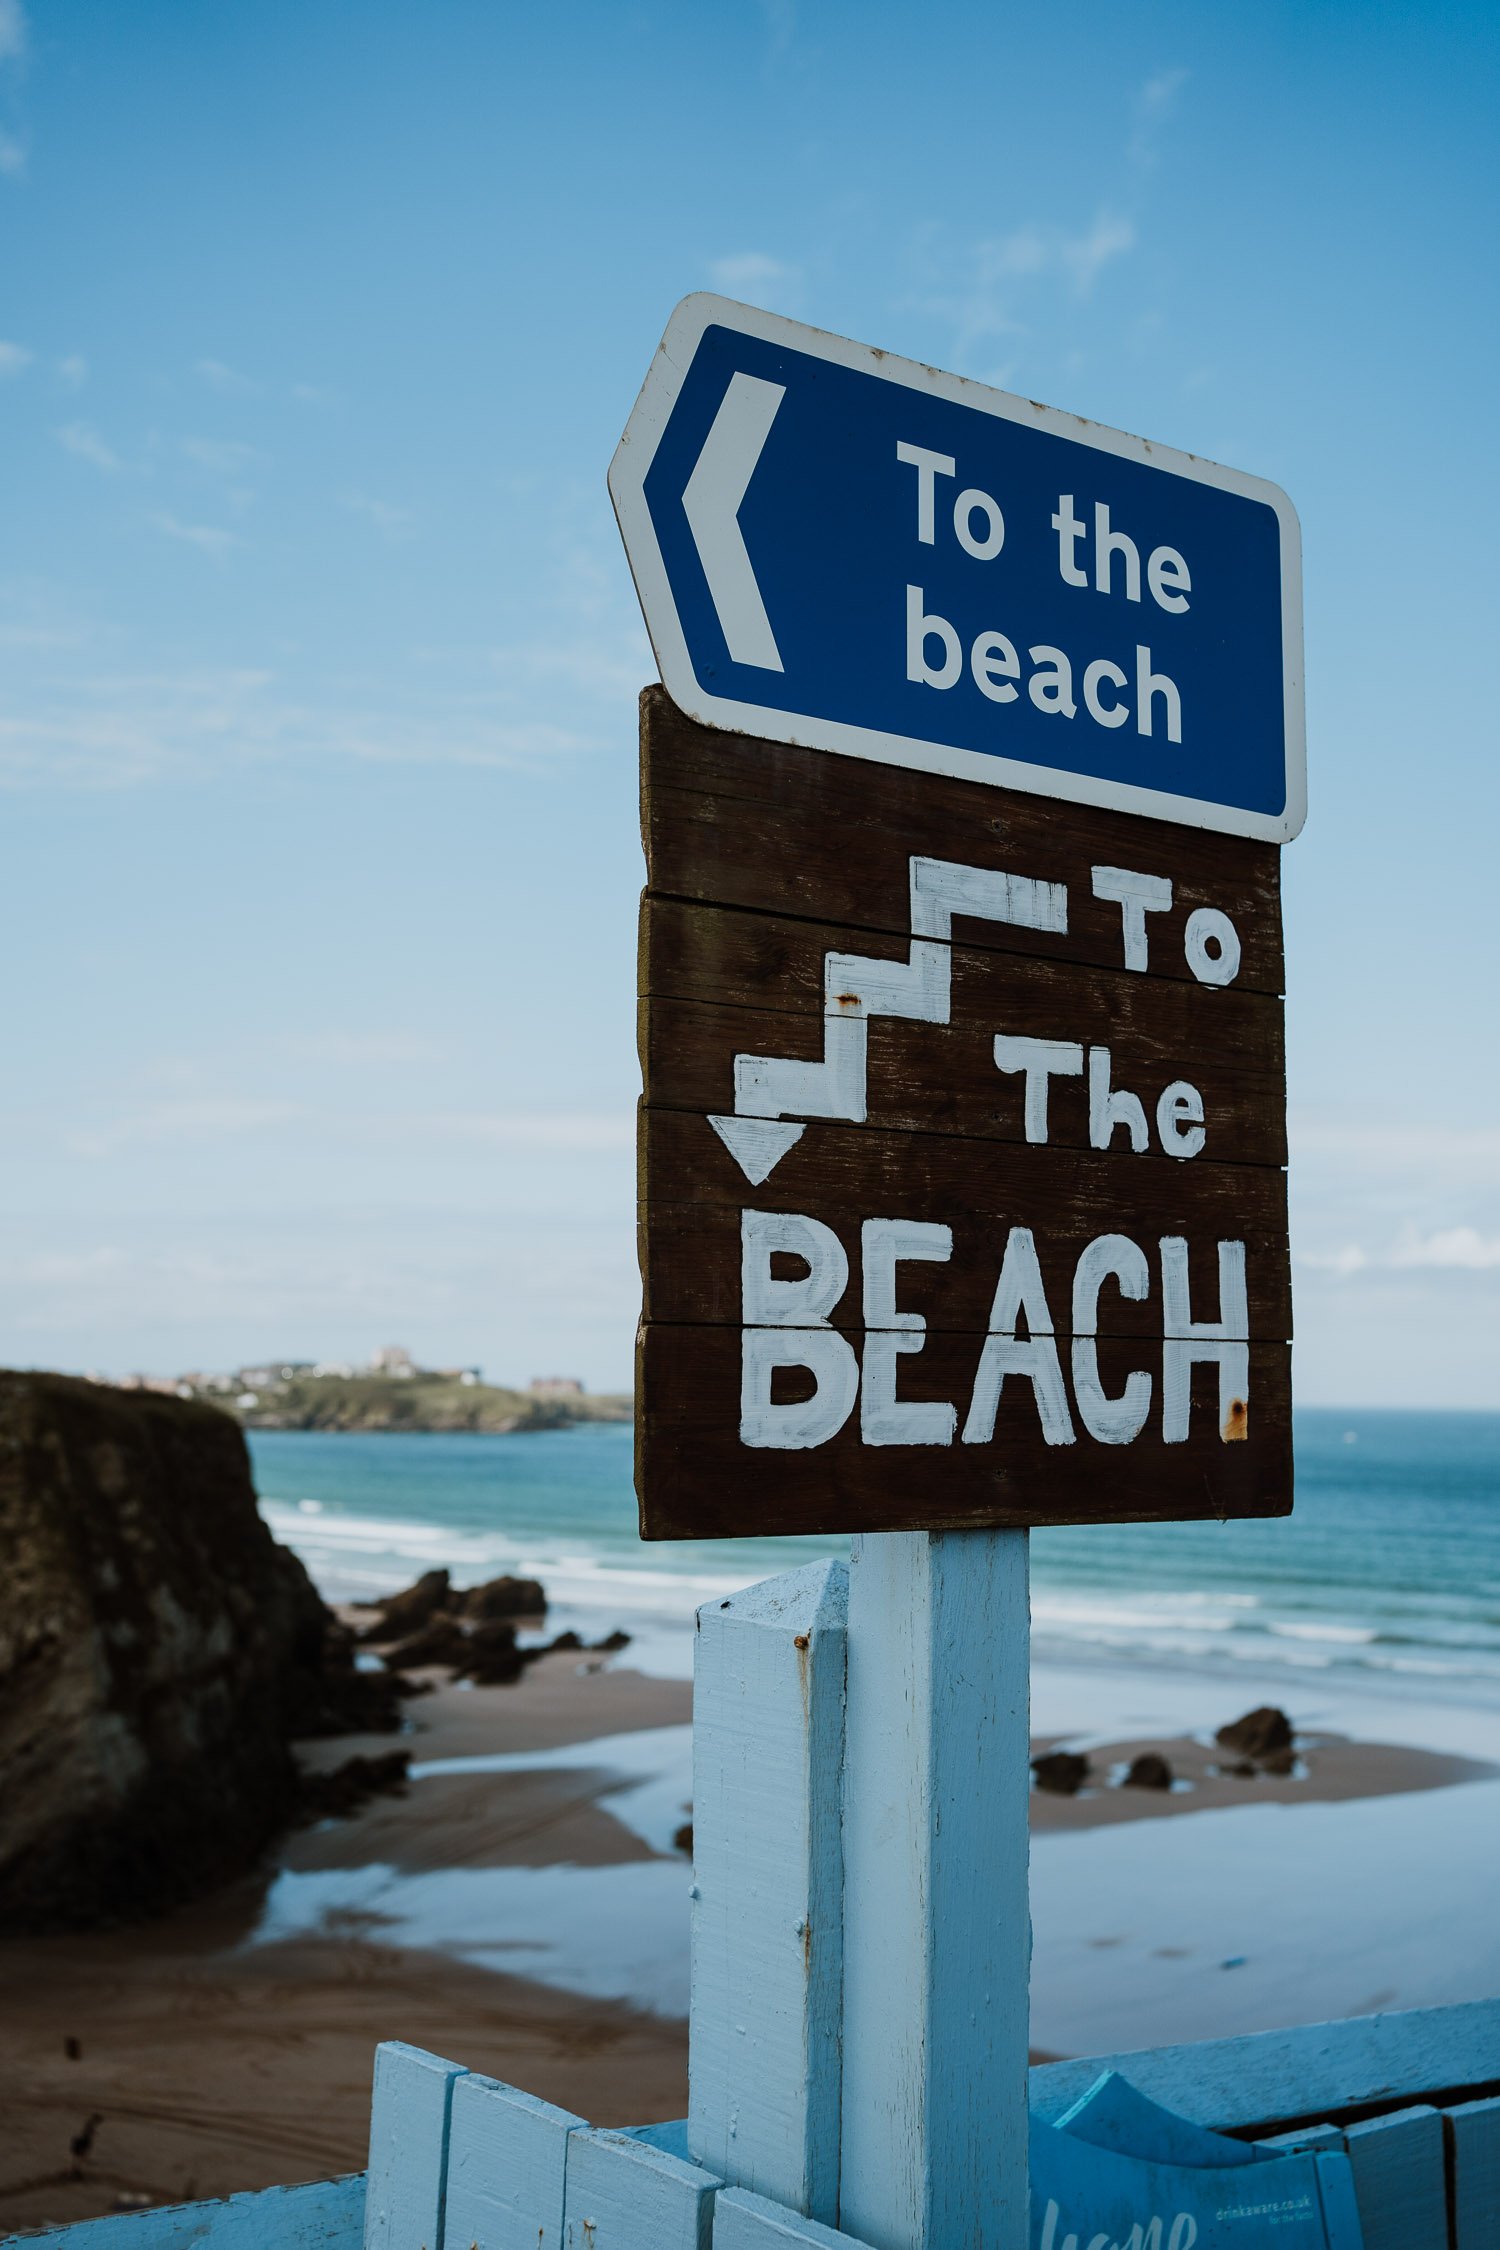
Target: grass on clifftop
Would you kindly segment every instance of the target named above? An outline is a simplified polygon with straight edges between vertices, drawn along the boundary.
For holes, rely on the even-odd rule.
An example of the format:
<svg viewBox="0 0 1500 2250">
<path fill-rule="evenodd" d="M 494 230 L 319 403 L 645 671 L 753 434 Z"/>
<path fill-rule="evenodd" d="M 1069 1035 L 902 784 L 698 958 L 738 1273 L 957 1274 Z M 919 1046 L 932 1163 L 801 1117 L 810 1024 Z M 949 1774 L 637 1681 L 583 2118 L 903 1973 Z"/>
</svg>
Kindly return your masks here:
<svg viewBox="0 0 1500 2250">
<path fill-rule="evenodd" d="M 400 1378 L 377 1374 L 349 1378 L 297 1374 L 259 1392 L 257 1405 L 230 1408 L 246 1427 L 254 1429 L 324 1429 L 344 1431 L 464 1431 L 496 1433 L 544 1431 L 591 1421 L 620 1422 L 632 1419 L 633 1402 L 627 1394 L 540 1399 L 527 1392 L 429 1374 Z"/>
</svg>

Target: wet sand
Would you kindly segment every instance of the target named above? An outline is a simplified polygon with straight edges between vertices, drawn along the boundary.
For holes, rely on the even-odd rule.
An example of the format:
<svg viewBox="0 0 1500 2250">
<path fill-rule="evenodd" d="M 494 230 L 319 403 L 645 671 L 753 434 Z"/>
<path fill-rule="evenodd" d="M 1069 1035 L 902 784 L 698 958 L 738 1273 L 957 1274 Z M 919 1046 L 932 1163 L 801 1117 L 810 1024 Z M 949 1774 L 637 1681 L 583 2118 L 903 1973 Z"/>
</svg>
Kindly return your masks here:
<svg viewBox="0 0 1500 2250">
<path fill-rule="evenodd" d="M 388 1941 L 377 1918 L 336 1918 L 317 1935 L 252 1944 L 276 1872 L 383 1863 L 401 1868 L 608 1865 L 657 1856 L 600 1806 L 616 1777 L 605 1768 L 422 1780 L 347 1819 L 292 1833 L 269 1870 L 212 1899 L 135 1929 L 0 1944 L 0 2227 L 16 2228 L 338 2174 L 365 2163 L 373 2053 L 379 2041 L 398 2038 L 446 2055 L 613 2126 L 682 2116 L 686 2106 L 686 2023 Z M 400 1739 L 416 1760 L 555 1750 L 585 1740 L 689 1723 L 689 1683 L 580 1667 L 576 1656 L 536 1664 L 514 1688 L 457 1689 L 445 1684 L 410 1704 L 414 1732 Z M 358 1751 L 389 1752 L 390 1736 L 342 1738 L 305 1747 L 308 1765 L 333 1767 Z M 686 1932 L 687 1862 L 676 1858 Z"/>
<path fill-rule="evenodd" d="M 1032 1790 L 1032 1829 L 1039 1834 L 1098 1827 L 1114 1823 L 1265 1804 L 1331 1803 L 1425 1791 L 1496 1777 L 1500 1768 L 1461 1756 L 1359 1740 L 1332 1733 L 1298 1733 L 1295 1769 L 1285 1776 L 1259 1769 L 1248 1775 L 1224 1770 L 1235 1763 L 1233 1754 L 1193 1737 L 1126 1739 L 1090 1748 L 1091 1776 L 1075 1797 Z M 1124 1785 L 1123 1777 L 1133 1759 L 1146 1751 L 1164 1755 L 1175 1779 L 1170 1791 Z M 1038 1738 L 1033 1749 L 1044 1752 L 1065 1738 Z"/>
<path fill-rule="evenodd" d="M 292 1834 L 269 1869 L 215 1899 L 138 1929 L 0 1945 L 0 2225 L 16 2227 L 338 2173 L 363 2165 L 373 2049 L 382 2038 L 406 2039 L 565 2104 L 598 2123 L 630 2125 L 685 2113 L 686 2027 L 680 2016 L 687 1933 L 687 1860 L 671 1846 L 672 1827 L 685 1816 L 690 1686 L 559 1653 L 534 1665 L 514 1688 L 463 1689 L 444 1682 L 409 1705 L 414 1776 L 404 1795 L 376 1799 L 356 1816 Z M 1092 1783 L 1074 1799 L 1033 1793 L 1034 1827 L 1067 1851 L 1066 1832 L 1234 1807 L 1329 1803 L 1442 1788 L 1495 1773 L 1471 1760 L 1326 1736 L 1307 1739 L 1294 1777 L 1214 1775 L 1221 1754 L 1192 1738 L 1091 1744 Z M 1190 1787 L 1166 1793 L 1108 1785 L 1139 1749 L 1161 1749 Z M 307 1762 L 324 1767 L 393 1746 L 384 1736 L 310 1745 Z M 1092 1936 L 1084 1973 L 1103 1978 L 1110 1956 Z M 610 1993 L 607 1967 L 636 1946 Z"/>
</svg>

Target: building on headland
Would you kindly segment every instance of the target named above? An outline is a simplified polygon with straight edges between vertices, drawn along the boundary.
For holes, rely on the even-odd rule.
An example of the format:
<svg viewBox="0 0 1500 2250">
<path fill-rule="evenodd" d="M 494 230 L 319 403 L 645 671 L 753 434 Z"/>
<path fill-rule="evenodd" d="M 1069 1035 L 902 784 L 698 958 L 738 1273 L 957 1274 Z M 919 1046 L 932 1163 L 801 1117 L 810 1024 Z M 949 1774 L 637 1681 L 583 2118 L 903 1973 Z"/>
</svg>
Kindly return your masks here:
<svg viewBox="0 0 1500 2250">
<path fill-rule="evenodd" d="M 195 1370 L 168 1377 L 136 1372 L 117 1377 L 92 1371 L 87 1379 L 126 1389 L 218 1401 L 244 1411 L 260 1408 L 277 1412 L 277 1401 L 303 1380 L 356 1384 L 373 1380 L 426 1381 L 470 1388 L 483 1386 L 484 1372 L 478 1364 L 426 1367 L 404 1345 L 392 1344 L 377 1349 L 363 1362 L 303 1359 L 257 1362 L 225 1372 Z M 537 1399 L 563 1400 L 581 1397 L 584 1385 L 573 1378 L 540 1378 L 531 1388 Z"/>
<path fill-rule="evenodd" d="M 403 1346 L 392 1344 L 375 1350 L 371 1356 L 370 1367 L 372 1372 L 399 1379 L 410 1379 L 419 1372 L 411 1352 Z"/>
<path fill-rule="evenodd" d="M 581 1379 L 569 1376 L 555 1376 L 533 1377 L 528 1387 L 530 1397 L 542 1400 L 562 1400 L 578 1398 L 584 1396 L 585 1386 Z"/>
</svg>

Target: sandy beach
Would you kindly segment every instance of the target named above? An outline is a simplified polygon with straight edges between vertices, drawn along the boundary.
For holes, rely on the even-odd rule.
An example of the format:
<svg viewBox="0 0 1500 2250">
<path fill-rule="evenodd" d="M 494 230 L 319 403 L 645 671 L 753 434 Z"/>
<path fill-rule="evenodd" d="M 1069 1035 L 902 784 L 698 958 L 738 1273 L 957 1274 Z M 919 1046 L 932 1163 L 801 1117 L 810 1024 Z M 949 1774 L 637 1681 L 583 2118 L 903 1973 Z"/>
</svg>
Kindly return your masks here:
<svg viewBox="0 0 1500 2250">
<path fill-rule="evenodd" d="M 258 1940 L 279 1883 L 357 1877 L 362 1870 L 491 1874 L 498 1869 L 619 1868 L 654 1859 L 650 1849 L 600 1806 L 617 1777 L 608 1765 L 561 1771 L 544 1761 L 578 1743 L 689 1725 L 688 1683 L 583 1668 L 563 1654 L 534 1665 L 516 1687 L 473 1691 L 442 1684 L 412 1704 L 414 1757 L 540 1756 L 543 1763 L 517 1776 L 426 1776 L 347 1819 L 292 1833 L 273 1868 L 212 1900 L 134 1929 L 0 1945 L 0 2224 L 15 2227 L 81 2218 L 144 2201 L 175 2201 L 344 2172 L 364 2164 L 373 2048 L 391 2037 L 436 2050 L 613 2124 L 680 2116 L 686 2101 L 686 2023 L 526 1978 L 523 1953 L 515 1974 L 391 1935 L 378 1909 L 318 1912 L 315 1928 Z M 387 1753 L 391 1738 L 371 1735 L 307 1746 L 308 1764 L 333 1767 L 356 1752 Z M 678 1854 L 655 1860 L 680 1895 L 686 1934 L 687 1862 Z"/>
<path fill-rule="evenodd" d="M 352 2170 L 364 2161 L 372 2051 L 381 2038 L 405 2038 L 615 2125 L 681 2116 L 686 2106 L 687 1857 L 672 1843 L 690 1802 L 690 1683 L 591 1656 L 562 1651 L 533 1664 L 515 1687 L 468 1689 L 442 1677 L 410 1704 L 412 1772 L 404 1794 L 377 1797 L 356 1815 L 293 1832 L 266 1871 L 211 1900 L 138 1928 L 0 1946 L 0 2223 L 16 2227 Z M 1085 1699 L 1095 1715 L 1151 1703 L 1138 1681 L 1132 1701 L 1106 1672 L 1039 1682 L 1038 1712 L 1064 1718 L 1036 1743 L 1085 1747 L 1092 1772 L 1076 1797 L 1034 1792 L 1035 2039 L 1039 2053 L 1077 2052 L 1174 2036 L 1193 2009 L 1232 2029 L 1255 1994 L 1263 1911 L 1237 1964 L 1217 1926 L 1191 1926 L 1170 1880 L 1202 1847 L 1245 1823 L 1283 1823 L 1260 1867 L 1281 1870 L 1306 1823 L 1389 1811 L 1404 1824 L 1420 1791 L 1426 1835 L 1463 1806 L 1493 1819 L 1496 1769 L 1469 1755 L 1308 1729 L 1291 1775 L 1227 1776 L 1209 1733 L 1182 1728 L 1087 1736 L 1069 1725 L 1069 1705 Z M 1162 1705 L 1231 1717 L 1238 1685 L 1175 1682 Z M 1170 1791 L 1120 1787 L 1117 1778 L 1141 1749 L 1162 1751 L 1179 1779 Z M 1353 2013 L 1361 1996 L 1319 2009 L 1328 1953 L 1297 1924 L 1312 2012 Z M 390 1750 L 389 1736 L 310 1745 L 311 1765 Z M 1373 2005 L 1391 1979 L 1372 1962 L 1365 1979 Z M 1298 2014 L 1271 1979 L 1273 2021 Z"/>
</svg>

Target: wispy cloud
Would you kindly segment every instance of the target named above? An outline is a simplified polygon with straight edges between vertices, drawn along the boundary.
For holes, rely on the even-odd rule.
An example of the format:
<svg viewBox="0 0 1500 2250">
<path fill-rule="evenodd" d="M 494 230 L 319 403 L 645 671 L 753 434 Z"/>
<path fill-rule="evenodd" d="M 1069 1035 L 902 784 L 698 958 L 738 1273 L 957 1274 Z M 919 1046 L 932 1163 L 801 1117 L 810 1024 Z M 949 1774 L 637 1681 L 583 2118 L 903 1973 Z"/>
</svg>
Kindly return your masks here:
<svg viewBox="0 0 1500 2250">
<path fill-rule="evenodd" d="M 10 377 L 20 374 L 32 363 L 34 355 L 29 348 L 11 341 L 0 341 L 0 377 Z"/>
<path fill-rule="evenodd" d="M 385 539 L 394 540 L 401 538 L 410 530 L 412 518 L 409 510 L 364 492 L 354 491 L 343 495 L 340 502 L 343 507 L 374 525 Z"/>
<path fill-rule="evenodd" d="M 160 1103 L 144 1110 L 114 1118 L 105 1126 L 76 1128 L 66 1133 L 65 1144 L 72 1154 L 89 1159 L 105 1158 L 128 1146 L 212 1142 L 238 1138 L 290 1123 L 303 1114 L 298 1105 L 286 1101 L 220 1096 Z"/>
<path fill-rule="evenodd" d="M 210 388 L 226 395 L 250 396 L 259 393 L 260 385 L 251 378 L 221 360 L 211 357 L 201 357 L 193 364 L 193 373 Z"/>
<path fill-rule="evenodd" d="M 540 1222 L 476 1226 L 472 1209 L 393 1226 L 384 1206 L 378 1211 L 290 1214 L 246 1237 L 223 1230 L 75 1230 L 71 1239 L 8 1236 L 0 1269 L 0 1321 L 11 1365 L 44 1354 L 46 1363 L 174 1371 L 186 1366 L 250 1364 L 300 1348 L 309 1356 L 361 1359 L 389 1333 L 403 1334 L 422 1359 L 439 1365 L 478 1354 L 498 1377 L 522 1378 L 552 1361 L 575 1368 L 601 1389 L 626 1383 L 640 1291 L 629 1228 L 570 1223 L 549 1212 Z"/>
<path fill-rule="evenodd" d="M 490 660 L 498 675 L 510 680 L 520 678 L 558 684 L 629 707 L 645 682 L 654 675 L 654 660 L 643 626 L 628 624 L 617 633 L 593 633 L 548 643 L 533 641 L 495 650 Z"/>
<path fill-rule="evenodd" d="M 1089 296 L 1105 266 L 1135 247 L 1138 233 L 1132 221 L 1116 213 L 1101 211 L 1090 229 L 1080 236 L 1060 238 L 1057 245 L 1057 258 L 1069 274 L 1076 295 L 1083 299 Z"/>
<path fill-rule="evenodd" d="M 1500 1271 L 1500 1234 L 1486 1235 L 1473 1225 L 1457 1225 L 1424 1232 L 1410 1225 L 1387 1247 L 1373 1251 L 1353 1242 L 1328 1250 L 1307 1252 L 1298 1261 L 1309 1267 L 1345 1276 L 1370 1270 L 1400 1271 L 1477 1272 Z"/>
<path fill-rule="evenodd" d="M 126 465 L 91 424 L 79 421 L 60 427 L 55 433 L 60 444 L 71 454 L 107 474 L 119 474 Z"/>
<path fill-rule="evenodd" d="M 797 27 L 797 0 L 760 0 L 761 13 L 766 27 L 768 41 L 767 64 L 774 64 L 782 60 L 793 44 Z"/>
<path fill-rule="evenodd" d="M 0 67 L 22 65 L 28 45 L 28 26 L 21 0 L 0 0 Z M 0 129 L 0 176 L 17 177 L 25 171 L 27 151 L 22 140 L 9 130 Z"/>
<path fill-rule="evenodd" d="M 1500 1270 L 1500 1235 L 1484 1236 L 1474 1226 L 1460 1225 L 1425 1234 L 1412 1231 L 1399 1242 L 1389 1261 L 1396 1268 L 1480 1271 Z"/>
<path fill-rule="evenodd" d="M 1154 166 L 1158 160 L 1156 140 L 1160 128 L 1176 109 L 1179 94 L 1191 75 L 1185 67 L 1156 70 L 1138 89 L 1132 107 L 1132 128 L 1126 151 L 1132 162 L 1143 168 Z"/>
<path fill-rule="evenodd" d="M 764 252 L 747 251 L 714 259 L 709 262 L 708 272 L 716 290 L 736 298 L 762 296 L 774 292 L 784 292 L 800 283 L 800 269 Z"/>
<path fill-rule="evenodd" d="M 88 371 L 87 362 L 82 354 L 68 354 L 57 362 L 57 374 L 64 387 L 73 392 L 81 390 L 86 382 Z"/>
<path fill-rule="evenodd" d="M 153 785 L 216 768 L 225 763 L 347 758 L 388 765 L 447 765 L 495 769 L 534 768 L 599 747 L 599 736 L 512 712 L 501 689 L 459 700 L 434 697 L 419 710 L 393 711 L 383 690 L 372 685 L 366 706 L 303 702 L 287 694 L 271 673 L 248 668 L 157 674 L 107 673 L 59 679 L 18 711 L 14 691 L 0 711 L 0 786 L 105 789 Z"/>
<path fill-rule="evenodd" d="M 237 535 L 223 528 L 183 522 L 170 513 L 158 512 L 150 519 L 156 529 L 169 538 L 194 548 L 217 561 L 222 561 L 239 542 Z"/>
<path fill-rule="evenodd" d="M 1295 1166 L 1322 1159 L 1344 1180 L 1351 1176 L 1411 1184 L 1440 1181 L 1447 1190 L 1463 1182 L 1493 1188 L 1500 1184 L 1500 1127 L 1454 1125 L 1445 1122 L 1383 1123 L 1293 1110 L 1288 1124 Z"/>
<path fill-rule="evenodd" d="M 227 476 L 242 476 L 264 458 L 256 447 L 240 441 L 186 437 L 181 442 L 181 450 L 185 457 L 196 465 L 217 474 Z"/>
<path fill-rule="evenodd" d="M 462 1147 L 575 1154 L 621 1153 L 634 1146 L 635 1122 L 632 1111 L 473 1111 L 457 1109 L 422 1111 L 330 1111 L 305 1102 L 232 1094 L 206 1094 L 161 1101 L 119 1114 L 97 1125 L 74 1126 L 62 1136 L 70 1154 L 96 1162 L 132 1147 L 207 1146 L 306 1128 L 322 1136 L 336 1135 L 339 1146 L 412 1150 Z"/>
<path fill-rule="evenodd" d="M 1076 231 L 1059 225 L 1030 222 L 972 244 L 947 262 L 950 279 L 941 293 L 924 298 L 923 309 L 951 321 L 955 330 L 955 354 L 962 359 L 1002 338 L 1024 336 L 1030 326 L 1026 314 L 1032 293 L 1039 287 L 1060 285 L 1078 303 L 1091 297 L 1105 268 L 1135 248 L 1138 237 L 1133 219 L 1105 205 L 1088 226 Z M 928 239 L 920 245 L 924 264 L 943 263 L 939 248 Z"/>
<path fill-rule="evenodd" d="M 485 1147 L 583 1153 L 628 1150 L 634 1146 L 635 1118 L 629 1110 L 598 1112 L 483 1112 L 449 1111 L 418 1113 L 384 1121 L 387 1128 L 397 1128 L 403 1138 L 478 1144 Z"/>
</svg>

